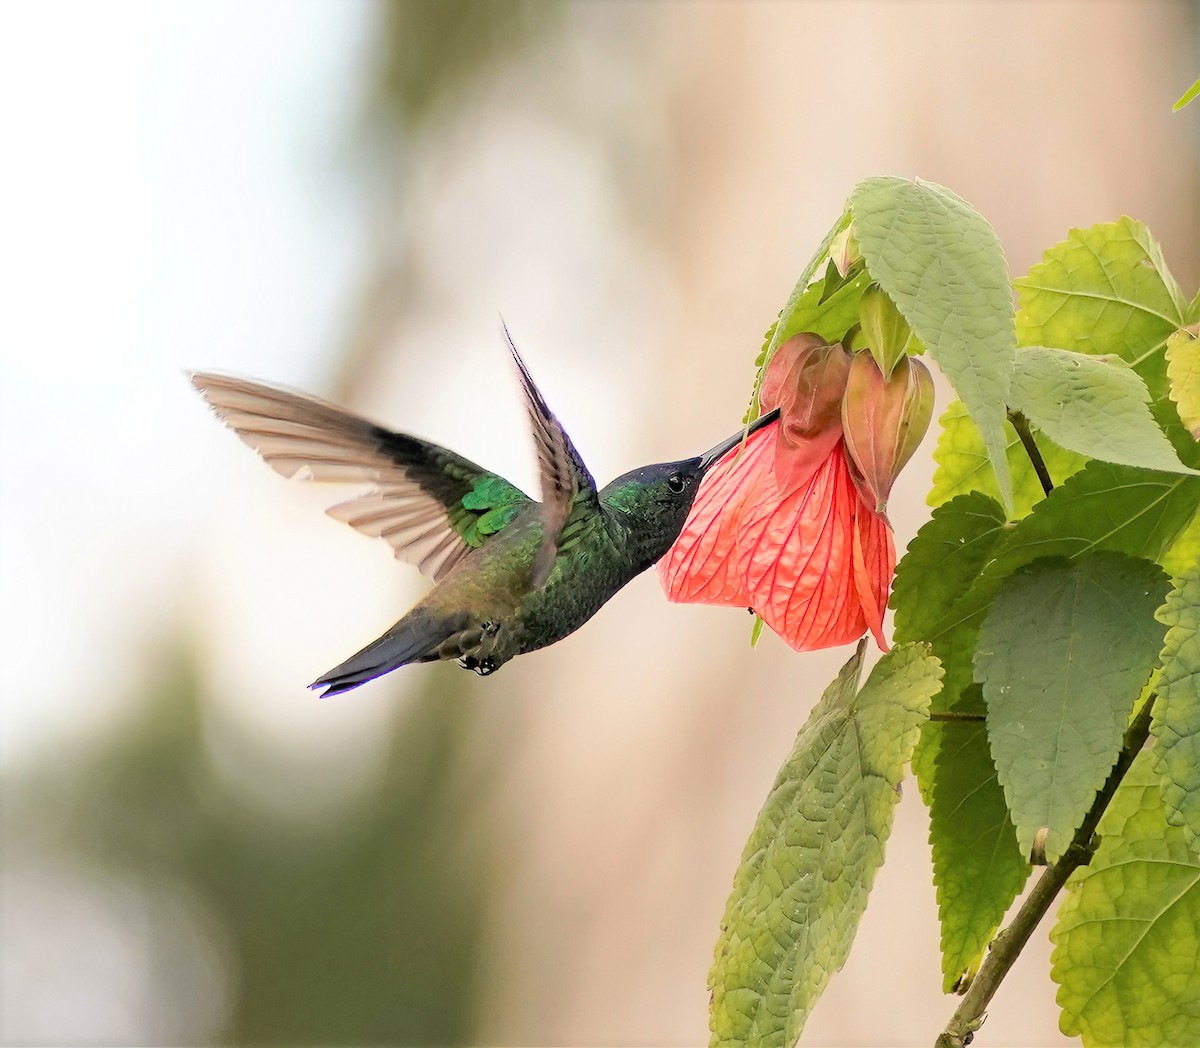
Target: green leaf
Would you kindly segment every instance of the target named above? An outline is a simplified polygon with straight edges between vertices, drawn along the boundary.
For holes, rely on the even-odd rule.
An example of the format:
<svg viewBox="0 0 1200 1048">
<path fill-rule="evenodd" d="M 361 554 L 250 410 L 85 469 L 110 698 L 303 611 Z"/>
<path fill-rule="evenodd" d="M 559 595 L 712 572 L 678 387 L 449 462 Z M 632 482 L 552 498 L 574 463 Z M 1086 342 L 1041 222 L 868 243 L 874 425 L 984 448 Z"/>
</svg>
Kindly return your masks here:
<svg viewBox="0 0 1200 1048">
<path fill-rule="evenodd" d="M 1200 565 L 1193 564 L 1187 575 L 1175 581 L 1173 590 L 1157 616 L 1168 629 L 1161 657 L 1162 668 L 1158 682 L 1158 696 L 1151 729 L 1156 741 L 1154 749 L 1155 766 L 1162 777 L 1162 792 L 1170 824 L 1180 827 L 1194 852 L 1200 855 Z"/>
<path fill-rule="evenodd" d="M 858 320 L 860 302 L 863 292 L 870 282 L 866 272 L 860 272 L 838 286 L 826 298 L 824 286 L 816 283 L 797 301 L 792 309 L 781 319 L 779 344 L 801 332 L 813 332 L 827 341 L 839 341 Z"/>
<path fill-rule="evenodd" d="M 930 506 L 938 506 L 965 492 L 978 491 L 998 500 L 999 490 L 980 434 L 961 401 L 953 401 L 940 419 L 940 431 L 934 455 L 937 468 L 927 502 Z M 1012 480 L 1015 517 L 1024 517 L 1045 495 L 1027 454 L 1011 424 L 1006 419 L 1004 426 L 1005 451 Z M 1043 434 L 1035 434 L 1035 440 L 1054 482 L 1060 484 L 1083 467 L 1088 460 L 1083 456 L 1060 448 Z"/>
<path fill-rule="evenodd" d="M 949 992 L 965 971 L 973 968 L 1025 878 L 1027 867 L 1019 849 L 981 724 L 926 721 L 911 761 L 922 795 L 930 810 L 930 839 L 939 910 L 944 988 Z M 980 689 L 972 680 L 977 623 L 962 623 L 957 608 L 1005 533 L 1004 511 L 999 503 L 977 491 L 959 496 L 938 508 L 915 536 L 897 567 L 891 602 L 896 611 L 895 639 L 899 642 L 928 638 L 945 671 L 942 688 L 931 704 L 936 710 L 981 714 L 984 708 Z"/>
<path fill-rule="evenodd" d="M 1019 849 L 981 723 L 927 721 L 922 729 L 912 766 L 930 813 L 930 838 L 941 928 L 943 988 L 949 992 L 966 971 L 973 969 L 1027 875 L 1028 867 Z M 961 625 L 957 607 L 1006 532 L 1004 510 L 993 498 L 974 492 L 958 496 L 938 509 L 915 536 L 897 567 L 891 602 L 896 611 L 895 638 L 899 642 L 930 638 L 946 673 L 942 690 L 931 705 L 938 710 L 982 714 L 984 707 L 979 686 L 972 682 L 972 658 L 979 625 Z"/>
<path fill-rule="evenodd" d="M 1172 108 L 1173 113 L 1180 111 L 1200 95 L 1200 78 L 1175 102 Z"/>
<path fill-rule="evenodd" d="M 825 299 L 826 289 L 822 283 L 813 284 L 796 302 L 790 304 L 790 311 L 768 331 L 762 351 L 756 361 L 758 369 L 751 403 L 743 422 L 752 421 L 760 412 L 761 388 L 767 365 L 777 346 L 798 333 L 810 332 L 829 342 L 839 342 L 850 327 L 857 323 L 862 294 L 869 282 L 868 274 L 861 271 L 837 286 Z"/>
<path fill-rule="evenodd" d="M 1041 832 L 1048 861 L 1059 859 L 1117 758 L 1132 705 L 1155 665 L 1166 629 L 1153 617 L 1167 590 L 1167 577 L 1155 564 L 1114 553 L 1098 553 L 1070 562 L 1062 558 L 1040 559 L 1006 578 L 984 620 L 975 657 L 976 676 L 983 685 L 991 749 L 1023 852 L 1027 855 Z"/>
<path fill-rule="evenodd" d="M 944 670 L 943 688 L 932 707 L 936 710 L 955 709 L 974 679 L 973 661 L 980 625 L 1001 583 L 1008 575 L 1040 557 L 1082 557 L 1103 549 L 1145 559 L 1168 562 L 1176 556 L 1175 550 L 1189 541 L 1184 529 L 1200 508 L 1200 479 L 1093 462 L 1038 503 L 1025 519 L 1003 528 L 980 573 L 942 621 L 923 630 Z M 913 764 L 925 801 L 930 801 L 937 752 L 943 735 L 941 725 L 927 724 L 922 733 Z M 898 628 L 905 621 L 898 611 Z M 919 581 L 911 576 L 914 590 Z"/>
<path fill-rule="evenodd" d="M 930 648 L 943 666 L 942 688 L 931 704 L 932 711 L 983 714 L 984 708 L 979 690 L 973 679 L 973 660 L 982 613 L 973 616 L 947 629 Z M 913 758 L 913 768 L 923 799 L 927 805 L 932 804 L 933 788 L 938 773 L 937 763 L 946 734 L 946 724 L 930 721 L 923 726 Z"/>
<path fill-rule="evenodd" d="M 1003 508 L 992 498 L 979 492 L 969 492 L 935 509 L 929 521 L 918 532 L 897 565 L 890 603 L 895 612 L 895 638 L 898 642 L 933 641 L 953 620 L 954 610 L 991 556 L 1004 531 L 1005 520 Z"/>
<path fill-rule="evenodd" d="M 1102 549 L 1158 562 L 1166 548 L 1177 538 L 1200 504 L 1200 478 L 1093 461 L 1053 491 L 1007 534 L 994 559 L 986 566 L 972 596 L 975 603 L 1003 577 L 1038 557 L 1061 556 L 1077 558 Z"/>
<path fill-rule="evenodd" d="M 894 178 L 870 178 L 860 183 L 851 194 L 850 205 L 856 237 L 870 273 L 895 304 L 923 345 L 929 350 L 978 425 L 996 478 L 1002 504 L 1012 510 L 1012 495 L 1004 449 L 1003 427 L 1016 343 L 1011 295 L 1002 248 L 991 226 L 971 206 L 949 190 L 932 183 Z"/>
<path fill-rule="evenodd" d="M 1190 521 L 1170 544 L 1158 561 L 1170 577 L 1176 577 L 1186 574 L 1200 561 L 1200 510 L 1199 508 Z"/>
<path fill-rule="evenodd" d="M 1091 356 L 1070 351 L 1033 347 L 1017 353 L 1010 404 L 1056 443 L 1072 451 L 1103 461 L 1175 472 L 1194 472 L 1183 465 L 1150 412 L 1148 391 L 1140 377 L 1127 366 L 1108 357 Z"/>
<path fill-rule="evenodd" d="M 1180 418 L 1194 439 L 1200 440 L 1200 324 L 1173 332 L 1167 339 L 1166 356 L 1170 398 L 1176 405 Z"/>
<path fill-rule="evenodd" d="M 856 689 L 866 647 L 862 644 L 811 713 L 759 816 L 744 853 L 724 915 L 715 961 L 710 974 L 712 1044 L 792 1046 L 831 975 L 845 963 L 891 828 L 898 785 L 941 675 L 937 661 L 920 645 L 899 645 L 879 661 L 861 690 Z"/>
<path fill-rule="evenodd" d="M 1186 323 L 1187 304 L 1166 265 L 1160 247 L 1143 224 L 1124 217 L 1119 221 L 1071 231 L 1067 239 L 1049 250 L 1027 276 L 1014 281 L 1019 305 L 1016 318 L 1018 341 L 1021 345 L 1048 346 L 1094 355 L 1115 354 L 1132 366 L 1149 388 L 1153 415 L 1189 466 L 1199 464 L 1195 456 L 1189 457 L 1179 438 L 1183 432 L 1168 393 L 1164 350 L 1169 336 Z"/>
<path fill-rule="evenodd" d="M 941 930 L 943 992 L 952 992 L 965 973 L 973 974 L 1008 909 L 1028 877 L 1030 868 L 1020 849 L 988 745 L 986 727 L 979 722 L 928 723 L 941 733 L 930 803 L 930 840 Z"/>
<path fill-rule="evenodd" d="M 756 648 L 761 637 L 765 622 L 761 617 L 755 614 L 751 632 L 750 643 L 752 649 Z"/>
<path fill-rule="evenodd" d="M 1080 558 L 1103 549 L 1157 562 L 1178 538 L 1200 506 L 1200 478 L 1150 471 L 1093 461 L 1037 504 L 1028 516 L 1004 529 L 981 572 L 946 619 L 928 637 L 945 670 L 943 691 L 949 703 L 966 688 L 974 675 L 968 672 L 980 623 L 1004 578 L 1040 557 Z"/>
<path fill-rule="evenodd" d="M 769 330 L 763 347 L 756 361 L 757 373 L 751 399 L 751 405 L 744 420 L 748 423 L 759 414 L 759 401 L 763 376 L 766 367 L 778 346 L 790 336 L 786 332 L 788 325 L 808 307 L 802 302 L 816 274 L 828 258 L 831 246 L 835 240 L 850 225 L 850 214 L 848 209 L 842 213 L 821 242 L 796 283 L 777 321 Z M 808 329 L 796 328 L 792 334 Z"/>
<path fill-rule="evenodd" d="M 1135 761 L 1100 824 L 1101 843 L 1091 862 L 1073 873 L 1053 931 L 1052 978 L 1059 985 L 1060 1027 L 1066 1035 L 1081 1037 L 1084 1045 L 1200 1045 L 1200 863 L 1189 849 L 1182 830 L 1169 826 L 1149 753 L 1143 752 Z"/>
<path fill-rule="evenodd" d="M 956 629 L 960 617 L 954 611 L 990 556 L 1002 533 L 1005 513 L 998 502 L 978 492 L 962 495 L 934 511 L 929 521 L 920 529 L 897 566 L 890 603 L 896 612 L 894 637 L 898 643 L 928 640 L 944 669 L 943 685 L 931 707 L 942 712 L 954 707 L 963 688 L 973 683 L 972 660 L 976 628 Z M 912 763 L 924 801 L 930 805 L 935 777 L 935 762 L 943 737 L 944 724 L 926 722 Z"/>
</svg>

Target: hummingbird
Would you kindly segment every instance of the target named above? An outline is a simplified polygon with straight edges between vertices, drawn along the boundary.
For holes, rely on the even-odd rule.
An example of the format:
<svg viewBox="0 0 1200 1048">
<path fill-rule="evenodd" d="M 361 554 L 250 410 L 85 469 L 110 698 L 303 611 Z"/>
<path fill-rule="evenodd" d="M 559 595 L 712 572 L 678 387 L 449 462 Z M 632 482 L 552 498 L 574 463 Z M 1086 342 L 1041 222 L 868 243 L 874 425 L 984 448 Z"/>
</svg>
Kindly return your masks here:
<svg viewBox="0 0 1200 1048">
<path fill-rule="evenodd" d="M 189 378 L 217 416 L 284 477 L 369 485 L 369 489 L 328 509 L 328 514 L 367 535 L 385 539 L 398 559 L 412 563 L 436 582 L 428 594 L 381 636 L 308 685 L 331 697 L 411 663 L 450 660 L 481 675 L 489 675 L 515 656 L 553 644 L 581 627 L 620 589 L 663 556 L 679 535 L 705 473 L 749 434 L 776 420 L 777 410 L 764 415 L 698 457 L 637 467 L 599 489 L 562 425 L 548 408 L 506 329 L 504 333 L 521 386 L 536 449 L 542 501 L 535 501 L 506 479 L 439 445 L 381 426 L 314 396 L 216 373 L 192 373 Z"/>
</svg>

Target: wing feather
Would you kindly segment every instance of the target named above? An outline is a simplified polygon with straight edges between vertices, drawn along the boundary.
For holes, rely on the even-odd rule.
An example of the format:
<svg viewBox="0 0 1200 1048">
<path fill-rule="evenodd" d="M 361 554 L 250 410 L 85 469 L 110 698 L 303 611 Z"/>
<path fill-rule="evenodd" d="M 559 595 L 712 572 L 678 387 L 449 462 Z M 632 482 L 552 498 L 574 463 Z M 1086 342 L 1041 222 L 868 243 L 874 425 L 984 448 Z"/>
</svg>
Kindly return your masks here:
<svg viewBox="0 0 1200 1048">
<path fill-rule="evenodd" d="M 530 500 L 513 485 L 443 447 L 386 429 L 318 398 L 247 380 L 209 373 L 196 373 L 190 379 L 217 415 L 272 468 L 285 477 L 370 485 L 370 490 L 333 506 L 326 512 L 366 535 L 386 539 L 397 558 L 412 563 L 438 580 L 485 538 L 473 525 L 483 514 L 496 507 L 529 505 Z M 464 498 L 482 484 L 492 493 L 490 501 L 473 510 L 463 505 Z"/>
<path fill-rule="evenodd" d="M 550 410 L 521 357 L 505 325 L 505 338 L 519 375 L 537 453 L 541 490 L 544 539 L 534 564 L 533 581 L 535 588 L 544 584 L 553 565 L 564 526 L 573 510 L 584 502 L 596 500 L 596 483 L 562 425 Z"/>
</svg>

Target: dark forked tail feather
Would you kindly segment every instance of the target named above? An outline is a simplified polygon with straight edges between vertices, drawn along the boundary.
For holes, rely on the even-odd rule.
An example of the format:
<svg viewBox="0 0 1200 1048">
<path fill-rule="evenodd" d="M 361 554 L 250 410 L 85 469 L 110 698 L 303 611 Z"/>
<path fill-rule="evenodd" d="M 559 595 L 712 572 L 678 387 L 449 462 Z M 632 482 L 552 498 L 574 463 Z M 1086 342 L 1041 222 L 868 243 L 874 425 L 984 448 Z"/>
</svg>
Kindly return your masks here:
<svg viewBox="0 0 1200 1048">
<path fill-rule="evenodd" d="M 456 631 L 457 625 L 419 611 L 405 616 L 383 635 L 329 671 L 308 687 L 314 689 L 325 688 L 322 698 L 341 694 L 399 667 L 414 662 L 436 659 L 439 648 L 448 637 Z"/>
</svg>

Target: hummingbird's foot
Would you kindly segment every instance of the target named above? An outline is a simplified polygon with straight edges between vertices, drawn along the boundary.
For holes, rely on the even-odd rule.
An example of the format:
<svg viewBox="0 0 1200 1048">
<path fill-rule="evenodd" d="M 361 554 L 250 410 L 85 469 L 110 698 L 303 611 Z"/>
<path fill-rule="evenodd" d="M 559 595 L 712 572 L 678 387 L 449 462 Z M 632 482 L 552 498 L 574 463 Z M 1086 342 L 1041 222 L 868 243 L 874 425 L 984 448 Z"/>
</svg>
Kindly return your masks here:
<svg viewBox="0 0 1200 1048">
<path fill-rule="evenodd" d="M 506 660 L 504 656 L 495 654 L 500 646 L 503 623 L 498 619 L 488 619 L 480 622 L 452 638 L 453 646 L 447 645 L 443 658 L 450 658 L 457 655 L 459 664 L 462 668 L 474 671 L 482 676 L 492 673 Z"/>
<path fill-rule="evenodd" d="M 499 660 L 492 657 L 477 658 L 473 656 L 464 656 L 458 660 L 459 665 L 464 669 L 475 671 L 479 676 L 486 676 L 496 671 L 501 664 Z"/>
</svg>

